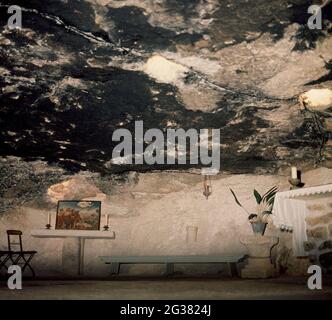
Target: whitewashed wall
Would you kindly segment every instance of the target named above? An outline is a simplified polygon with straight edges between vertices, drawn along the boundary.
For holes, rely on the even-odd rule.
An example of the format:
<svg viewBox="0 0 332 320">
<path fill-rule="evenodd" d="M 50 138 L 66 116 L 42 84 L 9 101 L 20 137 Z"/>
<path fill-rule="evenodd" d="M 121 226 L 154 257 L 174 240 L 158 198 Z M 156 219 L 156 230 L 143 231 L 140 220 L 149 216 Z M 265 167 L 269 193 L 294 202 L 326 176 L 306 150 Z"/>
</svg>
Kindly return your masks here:
<svg viewBox="0 0 332 320">
<path fill-rule="evenodd" d="M 109 268 L 98 259 L 102 255 L 165 255 L 188 254 L 223 254 L 246 253 L 246 249 L 239 241 L 240 236 L 252 233 L 246 214 L 235 203 L 229 190 L 230 187 L 235 191 L 243 205 L 251 212 L 255 212 L 255 202 L 252 193 L 253 187 L 262 192 L 275 185 L 281 190 L 289 190 L 288 177 L 284 175 L 276 176 L 254 175 L 221 175 L 212 179 L 213 194 L 207 201 L 203 195 L 202 177 L 198 175 L 165 173 L 139 174 L 136 182 L 118 187 L 110 197 L 94 191 L 96 189 L 87 185 L 83 190 L 90 192 L 89 200 L 102 199 L 102 214 L 111 214 L 110 223 L 111 228 L 116 234 L 116 240 L 87 240 L 85 247 L 85 276 L 104 277 L 109 274 Z M 0 216 L 0 247 L 6 247 L 6 229 L 19 229 L 23 231 L 25 249 L 34 249 L 39 251 L 34 259 L 33 264 L 39 276 L 64 276 L 62 265 L 62 239 L 38 239 L 30 236 L 31 229 L 44 228 L 48 211 L 52 213 L 53 223 L 55 218 L 55 207 L 51 209 L 23 207 Z M 332 182 L 332 169 L 321 168 L 303 173 L 303 181 L 309 186 Z M 124 266 L 121 274 L 158 274 L 164 271 L 163 266 Z M 290 236 L 280 232 L 269 224 L 265 235 L 281 235 L 280 245 L 274 252 L 282 254 L 282 250 L 289 246 Z M 185 269 L 180 265 L 175 271 L 192 271 L 212 273 L 226 272 L 221 266 L 198 266 Z M 187 226 L 198 228 L 197 242 L 188 240 Z M 69 199 L 76 188 L 74 184 L 63 191 L 63 197 Z M 287 263 L 291 263 L 289 270 L 296 274 L 296 263 L 289 258 Z M 67 271 L 73 257 L 69 253 L 66 258 Z M 88 182 L 79 179 L 81 187 Z M 87 193 L 81 192 L 82 196 L 86 198 Z"/>
</svg>

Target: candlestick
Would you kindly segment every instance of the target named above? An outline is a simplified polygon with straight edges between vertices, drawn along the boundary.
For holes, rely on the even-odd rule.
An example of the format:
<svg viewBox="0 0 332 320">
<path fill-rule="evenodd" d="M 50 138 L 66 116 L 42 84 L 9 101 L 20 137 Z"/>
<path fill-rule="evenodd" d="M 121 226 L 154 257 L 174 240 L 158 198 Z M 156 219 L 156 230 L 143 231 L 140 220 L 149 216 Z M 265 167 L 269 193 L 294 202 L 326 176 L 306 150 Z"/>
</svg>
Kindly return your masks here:
<svg viewBox="0 0 332 320">
<path fill-rule="evenodd" d="M 46 223 L 45 228 L 49 230 L 51 227 L 51 213 L 48 213 L 47 224 Z"/>
<path fill-rule="evenodd" d="M 103 231 L 108 231 L 109 229 L 109 224 L 108 226 L 109 222 L 109 214 L 106 214 L 106 222 L 103 228 L 105 230 Z"/>
<path fill-rule="evenodd" d="M 302 183 L 301 178 L 301 172 L 297 170 L 297 167 L 293 166 L 291 169 L 291 178 L 288 180 L 291 185 L 291 190 L 301 188 L 304 186 L 304 183 Z"/>
</svg>

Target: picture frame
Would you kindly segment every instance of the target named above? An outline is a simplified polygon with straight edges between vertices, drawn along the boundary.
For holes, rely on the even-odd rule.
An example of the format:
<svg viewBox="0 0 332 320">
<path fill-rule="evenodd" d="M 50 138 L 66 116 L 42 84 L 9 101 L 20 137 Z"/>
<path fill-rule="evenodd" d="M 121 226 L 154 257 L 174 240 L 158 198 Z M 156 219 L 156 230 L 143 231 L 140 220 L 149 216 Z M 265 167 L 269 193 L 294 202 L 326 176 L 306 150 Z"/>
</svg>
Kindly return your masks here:
<svg viewBox="0 0 332 320">
<path fill-rule="evenodd" d="M 56 220 L 55 229 L 64 230 L 100 230 L 101 210 L 101 201 L 71 200 L 60 200 L 57 205 Z"/>
</svg>

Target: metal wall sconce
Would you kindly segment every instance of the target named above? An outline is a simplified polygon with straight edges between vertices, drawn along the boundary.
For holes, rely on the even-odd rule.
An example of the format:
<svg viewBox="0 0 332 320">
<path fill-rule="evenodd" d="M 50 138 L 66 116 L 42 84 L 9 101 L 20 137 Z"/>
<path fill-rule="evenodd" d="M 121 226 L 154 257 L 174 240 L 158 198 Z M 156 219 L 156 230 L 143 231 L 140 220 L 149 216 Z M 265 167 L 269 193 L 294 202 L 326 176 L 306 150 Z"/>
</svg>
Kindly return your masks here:
<svg viewBox="0 0 332 320">
<path fill-rule="evenodd" d="M 211 177 L 206 175 L 204 177 L 204 181 L 203 185 L 204 189 L 203 194 L 206 198 L 208 201 L 208 197 L 212 194 L 212 188 Z"/>
</svg>

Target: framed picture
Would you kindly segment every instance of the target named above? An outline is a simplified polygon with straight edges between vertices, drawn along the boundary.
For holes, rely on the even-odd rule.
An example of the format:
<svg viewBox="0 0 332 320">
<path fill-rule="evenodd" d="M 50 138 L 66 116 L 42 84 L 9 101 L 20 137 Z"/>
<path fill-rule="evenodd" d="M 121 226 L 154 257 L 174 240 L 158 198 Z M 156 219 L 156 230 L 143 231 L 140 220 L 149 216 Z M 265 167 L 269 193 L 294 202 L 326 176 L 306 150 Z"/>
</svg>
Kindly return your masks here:
<svg viewBox="0 0 332 320">
<path fill-rule="evenodd" d="M 76 230 L 100 230 L 101 206 L 101 201 L 86 201 L 66 200 L 63 201 L 58 201 L 57 211 L 56 218 L 56 224 L 55 229 Z"/>
</svg>

